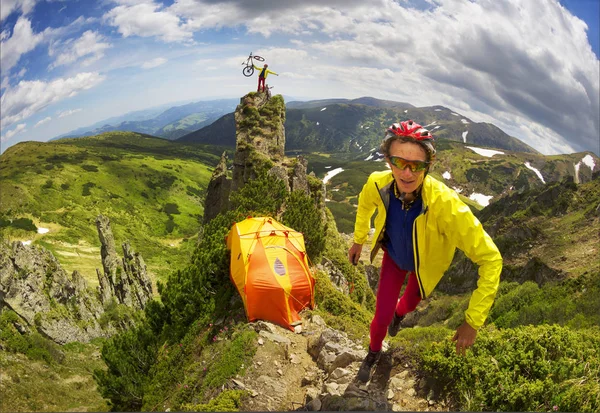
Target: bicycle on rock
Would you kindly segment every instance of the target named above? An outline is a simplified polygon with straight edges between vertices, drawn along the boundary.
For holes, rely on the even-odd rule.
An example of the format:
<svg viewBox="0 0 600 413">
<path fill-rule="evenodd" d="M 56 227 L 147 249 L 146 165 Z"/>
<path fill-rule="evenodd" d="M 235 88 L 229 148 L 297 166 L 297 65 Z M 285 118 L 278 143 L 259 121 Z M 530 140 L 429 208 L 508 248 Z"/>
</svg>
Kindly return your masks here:
<svg viewBox="0 0 600 413">
<path fill-rule="evenodd" d="M 271 97 L 272 95 L 271 93 L 271 89 L 275 86 L 270 86 L 267 84 L 265 86 L 265 90 L 267 99 L 268 101 Z"/>
<path fill-rule="evenodd" d="M 262 62 L 265 60 L 263 57 L 250 53 L 250 54 L 246 61 L 241 64 L 246 66 L 243 68 L 243 72 L 244 76 L 249 77 L 253 75 L 255 69 L 254 68 L 254 63 L 253 59 L 257 61 Z"/>
</svg>

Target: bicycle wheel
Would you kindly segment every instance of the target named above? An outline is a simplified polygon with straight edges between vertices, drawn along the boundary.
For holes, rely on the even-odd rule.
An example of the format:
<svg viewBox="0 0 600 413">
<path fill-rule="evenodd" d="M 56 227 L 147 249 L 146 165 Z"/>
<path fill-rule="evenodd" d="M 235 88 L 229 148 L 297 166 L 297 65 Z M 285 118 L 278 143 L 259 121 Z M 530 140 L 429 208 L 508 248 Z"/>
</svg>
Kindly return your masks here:
<svg viewBox="0 0 600 413">
<path fill-rule="evenodd" d="M 255 56 L 252 57 L 257 60 L 262 62 L 262 61 L 266 60 L 263 57 L 255 55 Z"/>
<path fill-rule="evenodd" d="M 252 66 L 246 66 L 243 70 L 243 72 L 244 76 L 249 77 L 253 75 L 254 71 L 254 67 Z"/>
</svg>

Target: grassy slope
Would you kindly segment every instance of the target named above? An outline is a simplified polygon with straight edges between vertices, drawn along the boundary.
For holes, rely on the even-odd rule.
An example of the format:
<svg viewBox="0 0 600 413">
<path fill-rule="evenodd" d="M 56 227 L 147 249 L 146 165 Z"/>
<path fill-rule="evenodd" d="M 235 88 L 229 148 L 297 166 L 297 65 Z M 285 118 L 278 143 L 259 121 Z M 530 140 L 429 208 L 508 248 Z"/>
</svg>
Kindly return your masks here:
<svg viewBox="0 0 600 413">
<path fill-rule="evenodd" d="M 49 364 L 43 361 L 36 361 L 28 358 L 23 354 L 0 351 L 0 408 L 1 412 L 34 411 L 109 411 L 109 406 L 99 393 L 95 382 L 92 377 L 93 369 L 104 368 L 98 345 L 73 343 L 62 347 L 65 356 L 62 362 Z"/>
<path fill-rule="evenodd" d="M 94 268 L 101 268 L 98 234 L 94 223 L 97 214 L 104 214 L 110 218 L 117 245 L 129 239 L 134 250 L 142 253 L 150 271 L 156 278 L 164 278 L 170 269 L 181 268 L 195 245 L 199 219 L 203 212 L 201 202 L 211 174 L 210 164 L 217 164 L 217 157 L 195 148 L 130 132 L 111 132 L 93 137 L 61 140 L 49 143 L 23 143 L 10 148 L 2 155 L 0 167 L 0 189 L 3 195 L 0 201 L 0 212 L 9 217 L 27 217 L 32 219 L 36 226 L 50 229 L 45 235 L 31 232 L 5 230 L 4 235 L 10 240 L 32 240 L 50 249 L 69 272 L 78 269 L 93 285 L 97 282 Z"/>
</svg>

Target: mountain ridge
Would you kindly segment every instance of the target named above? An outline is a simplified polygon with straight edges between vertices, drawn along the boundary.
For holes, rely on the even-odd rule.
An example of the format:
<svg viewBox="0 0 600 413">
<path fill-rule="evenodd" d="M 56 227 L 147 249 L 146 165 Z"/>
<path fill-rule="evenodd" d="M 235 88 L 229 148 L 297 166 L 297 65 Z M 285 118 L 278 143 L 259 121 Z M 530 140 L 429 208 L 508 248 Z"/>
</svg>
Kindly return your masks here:
<svg viewBox="0 0 600 413">
<path fill-rule="evenodd" d="M 429 128 L 437 138 L 464 141 L 481 146 L 535 153 L 540 153 L 516 138 L 509 136 L 494 125 L 486 123 L 475 123 L 443 106 L 415 107 L 408 103 L 380 100 L 369 96 L 356 99 L 330 99 L 305 102 L 291 102 L 286 109 L 286 134 L 289 143 L 285 149 L 289 151 L 302 147 L 314 151 L 324 150 L 329 151 L 358 151 L 364 145 L 371 146 L 378 145 L 384 130 L 391 124 L 401 119 L 412 119 Z M 182 142 L 218 144 L 230 146 L 235 144 L 235 125 L 231 114 L 226 114 L 210 125 L 179 138 Z M 312 148 L 306 148 L 306 140 L 313 143 Z"/>
</svg>

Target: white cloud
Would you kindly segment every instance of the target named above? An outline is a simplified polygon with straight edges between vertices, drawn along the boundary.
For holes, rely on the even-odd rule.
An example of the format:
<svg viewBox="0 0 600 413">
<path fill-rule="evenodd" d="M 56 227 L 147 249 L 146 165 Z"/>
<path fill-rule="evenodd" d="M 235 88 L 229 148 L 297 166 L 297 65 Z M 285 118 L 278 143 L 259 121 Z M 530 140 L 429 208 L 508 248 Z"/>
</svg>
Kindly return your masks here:
<svg viewBox="0 0 600 413">
<path fill-rule="evenodd" d="M 144 69 L 148 69 L 160 66 L 166 63 L 168 60 L 164 58 L 160 57 L 144 62 L 140 67 Z"/>
<path fill-rule="evenodd" d="M 57 55 L 56 59 L 50 66 L 51 69 L 59 66 L 71 64 L 80 59 L 87 56 L 81 65 L 86 66 L 90 64 L 104 56 L 104 51 L 112 45 L 103 41 L 104 37 L 96 32 L 89 30 L 82 34 L 82 36 L 76 40 L 71 39 L 65 42 L 59 42 L 52 44 L 48 51 L 51 56 Z"/>
<path fill-rule="evenodd" d="M 102 82 L 106 77 L 97 73 L 80 73 L 70 78 L 59 78 L 49 82 L 37 81 L 21 81 L 14 87 L 7 89 L 0 99 L 0 104 L 2 108 L 1 119 L 2 130 L 3 129 L 40 111 L 49 105 L 73 96 L 84 90 L 92 88 Z"/>
<path fill-rule="evenodd" d="M 13 12 L 20 10 L 23 15 L 29 14 L 36 4 L 36 0 L 3 0 L 0 9 L 0 21 L 2 21 L 6 18 Z"/>
<path fill-rule="evenodd" d="M 47 117 L 37 122 L 34 126 L 34 128 L 36 128 L 50 121 L 51 121 L 52 118 L 51 117 Z"/>
<path fill-rule="evenodd" d="M 61 112 L 58 114 L 58 118 L 62 118 L 82 111 L 81 107 L 76 109 L 68 110 Z"/>
<path fill-rule="evenodd" d="M 2 37 L 3 39 L 0 45 L 0 65 L 2 70 L 3 76 L 6 76 L 10 71 L 18 62 L 22 55 L 34 49 L 42 40 L 42 35 L 33 33 L 30 20 L 20 16 L 13 28 L 12 36 L 8 38 L 4 31 Z"/>
<path fill-rule="evenodd" d="M 176 15 L 169 11 L 164 11 L 158 10 L 162 7 L 152 2 L 140 4 L 135 4 L 138 2 L 127 1 L 125 5 L 119 5 L 108 12 L 104 15 L 104 19 L 111 25 L 117 28 L 118 32 L 124 37 L 134 36 L 147 37 L 156 37 L 165 42 L 190 42 L 192 39 L 192 29 Z"/>
<path fill-rule="evenodd" d="M 600 74 L 598 61 L 588 43 L 585 23 L 572 15 L 556 0 L 533 2 L 526 0 L 429 0 L 426 9 L 407 7 L 405 2 L 379 0 L 377 6 L 370 2 L 329 0 L 296 2 L 252 2 L 236 0 L 176 0 L 168 10 L 189 21 L 187 26 L 199 29 L 244 26 L 249 33 L 259 33 L 266 37 L 294 33 L 293 44 L 311 56 L 309 63 L 298 58 L 295 73 L 317 73 L 321 76 L 337 80 L 355 93 L 364 90 L 384 98 L 407 101 L 420 106 L 448 102 L 475 121 L 486 117 L 507 119 L 500 127 L 518 132 L 517 119 L 524 119 L 526 131 L 516 137 L 547 153 L 561 152 L 566 148 L 598 150 L 600 99 Z M 541 145 L 535 131 L 538 127 L 546 129 Z M 377 78 L 384 69 L 389 71 L 385 79 Z M 352 72 L 357 72 L 359 79 L 352 80 Z"/>
<path fill-rule="evenodd" d="M 24 124 L 19 124 L 13 129 L 9 131 L 2 137 L 1 141 L 4 142 L 11 139 L 11 138 L 20 133 L 24 133 L 26 130 L 26 124 L 22 123 Z"/>
</svg>

